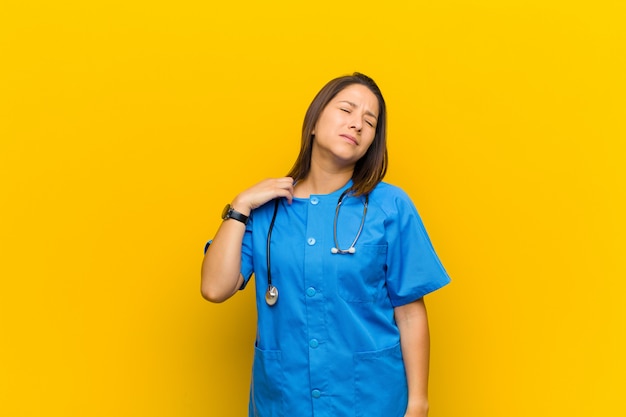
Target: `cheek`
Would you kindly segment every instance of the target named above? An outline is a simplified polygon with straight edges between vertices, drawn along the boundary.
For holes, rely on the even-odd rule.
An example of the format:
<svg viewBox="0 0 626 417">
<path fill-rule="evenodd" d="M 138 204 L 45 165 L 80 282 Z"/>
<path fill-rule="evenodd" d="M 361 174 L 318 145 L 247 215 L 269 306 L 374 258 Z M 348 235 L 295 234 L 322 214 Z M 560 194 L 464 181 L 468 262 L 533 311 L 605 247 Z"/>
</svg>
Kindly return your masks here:
<svg viewBox="0 0 626 417">
<path fill-rule="evenodd" d="M 372 134 L 368 134 L 367 138 L 364 138 L 367 143 L 367 148 L 369 149 L 373 143 L 375 138 L 375 132 L 370 133 Z"/>
<path fill-rule="evenodd" d="M 316 122 L 312 133 L 315 134 L 321 132 L 327 131 L 336 121 L 324 110 L 320 115 Z"/>
</svg>

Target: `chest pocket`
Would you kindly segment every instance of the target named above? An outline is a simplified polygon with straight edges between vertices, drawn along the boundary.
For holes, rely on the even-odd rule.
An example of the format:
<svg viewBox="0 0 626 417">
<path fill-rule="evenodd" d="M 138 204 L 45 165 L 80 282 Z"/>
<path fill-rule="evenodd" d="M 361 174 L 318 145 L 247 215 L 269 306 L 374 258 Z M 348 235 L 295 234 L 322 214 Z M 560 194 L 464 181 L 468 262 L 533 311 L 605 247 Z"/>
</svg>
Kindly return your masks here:
<svg viewBox="0 0 626 417">
<path fill-rule="evenodd" d="M 331 263 L 333 270 L 333 275 L 336 280 L 338 294 L 344 301 L 363 303 L 374 301 L 377 295 L 383 290 L 385 281 L 385 266 L 387 249 L 387 245 L 357 245 L 355 254 L 343 254 L 333 255 Z"/>
</svg>

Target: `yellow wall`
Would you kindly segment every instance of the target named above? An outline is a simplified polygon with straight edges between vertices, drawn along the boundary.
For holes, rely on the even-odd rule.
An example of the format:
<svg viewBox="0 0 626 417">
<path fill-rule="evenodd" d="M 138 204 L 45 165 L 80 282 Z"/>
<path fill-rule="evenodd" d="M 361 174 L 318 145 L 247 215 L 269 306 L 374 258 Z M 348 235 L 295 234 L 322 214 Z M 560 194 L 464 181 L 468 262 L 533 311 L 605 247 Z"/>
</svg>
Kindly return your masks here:
<svg viewBox="0 0 626 417">
<path fill-rule="evenodd" d="M 508 0 L 368 1 L 345 3 L 327 0 L 301 3 L 175 1 L 4 1 L 0 9 L 0 416 L 244 416 L 255 321 L 253 293 L 248 290 L 221 306 L 203 302 L 198 291 L 202 246 L 218 227 L 221 209 L 238 191 L 264 177 L 284 175 L 296 155 L 302 115 L 314 93 L 330 78 L 357 70 L 375 77 L 385 94 L 389 105 L 391 166 L 387 179 L 409 191 L 454 282 L 428 299 L 433 337 L 431 385 L 431 417 L 625 416 L 624 379 L 626 372 L 625 241 L 626 10 L 623 1 Z"/>
</svg>

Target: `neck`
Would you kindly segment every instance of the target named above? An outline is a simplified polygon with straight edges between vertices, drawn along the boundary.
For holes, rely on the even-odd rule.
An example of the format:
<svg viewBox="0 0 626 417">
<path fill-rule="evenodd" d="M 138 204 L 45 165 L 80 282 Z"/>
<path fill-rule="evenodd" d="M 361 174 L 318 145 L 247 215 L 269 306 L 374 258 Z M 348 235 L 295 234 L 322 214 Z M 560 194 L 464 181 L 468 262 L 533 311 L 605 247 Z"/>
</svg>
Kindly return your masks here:
<svg viewBox="0 0 626 417">
<path fill-rule="evenodd" d="M 343 187 L 352 177 L 353 171 L 353 167 L 337 170 L 338 169 L 332 170 L 325 169 L 312 163 L 311 168 L 306 178 L 297 182 L 295 189 L 295 197 L 307 198 L 312 194 L 329 194 Z"/>
</svg>

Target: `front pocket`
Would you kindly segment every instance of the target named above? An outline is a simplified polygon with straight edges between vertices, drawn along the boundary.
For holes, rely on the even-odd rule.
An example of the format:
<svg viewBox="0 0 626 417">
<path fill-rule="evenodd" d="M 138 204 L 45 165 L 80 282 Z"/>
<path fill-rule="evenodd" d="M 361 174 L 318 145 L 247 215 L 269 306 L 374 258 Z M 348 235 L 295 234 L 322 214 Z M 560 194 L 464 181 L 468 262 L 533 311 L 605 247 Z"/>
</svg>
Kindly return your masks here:
<svg viewBox="0 0 626 417">
<path fill-rule="evenodd" d="M 334 275 L 337 279 L 338 293 L 341 298 L 348 302 L 372 302 L 375 298 L 377 293 L 383 289 L 385 278 L 385 266 L 387 249 L 387 245 L 363 245 L 356 247 L 356 252 L 353 254 L 333 255 L 332 263 L 334 270 Z"/>
<path fill-rule="evenodd" d="M 362 352 L 354 354 L 355 370 L 355 405 L 357 417 L 403 417 L 406 410 L 408 399 L 406 376 L 400 345 L 399 343 L 393 347 L 371 352 Z"/>
<path fill-rule="evenodd" d="M 255 351 L 253 367 L 253 378 L 252 382 L 250 411 L 253 416 L 258 417 L 283 417 L 283 384 L 282 355 L 281 351 L 269 350 L 262 350 L 255 346 Z"/>
</svg>

